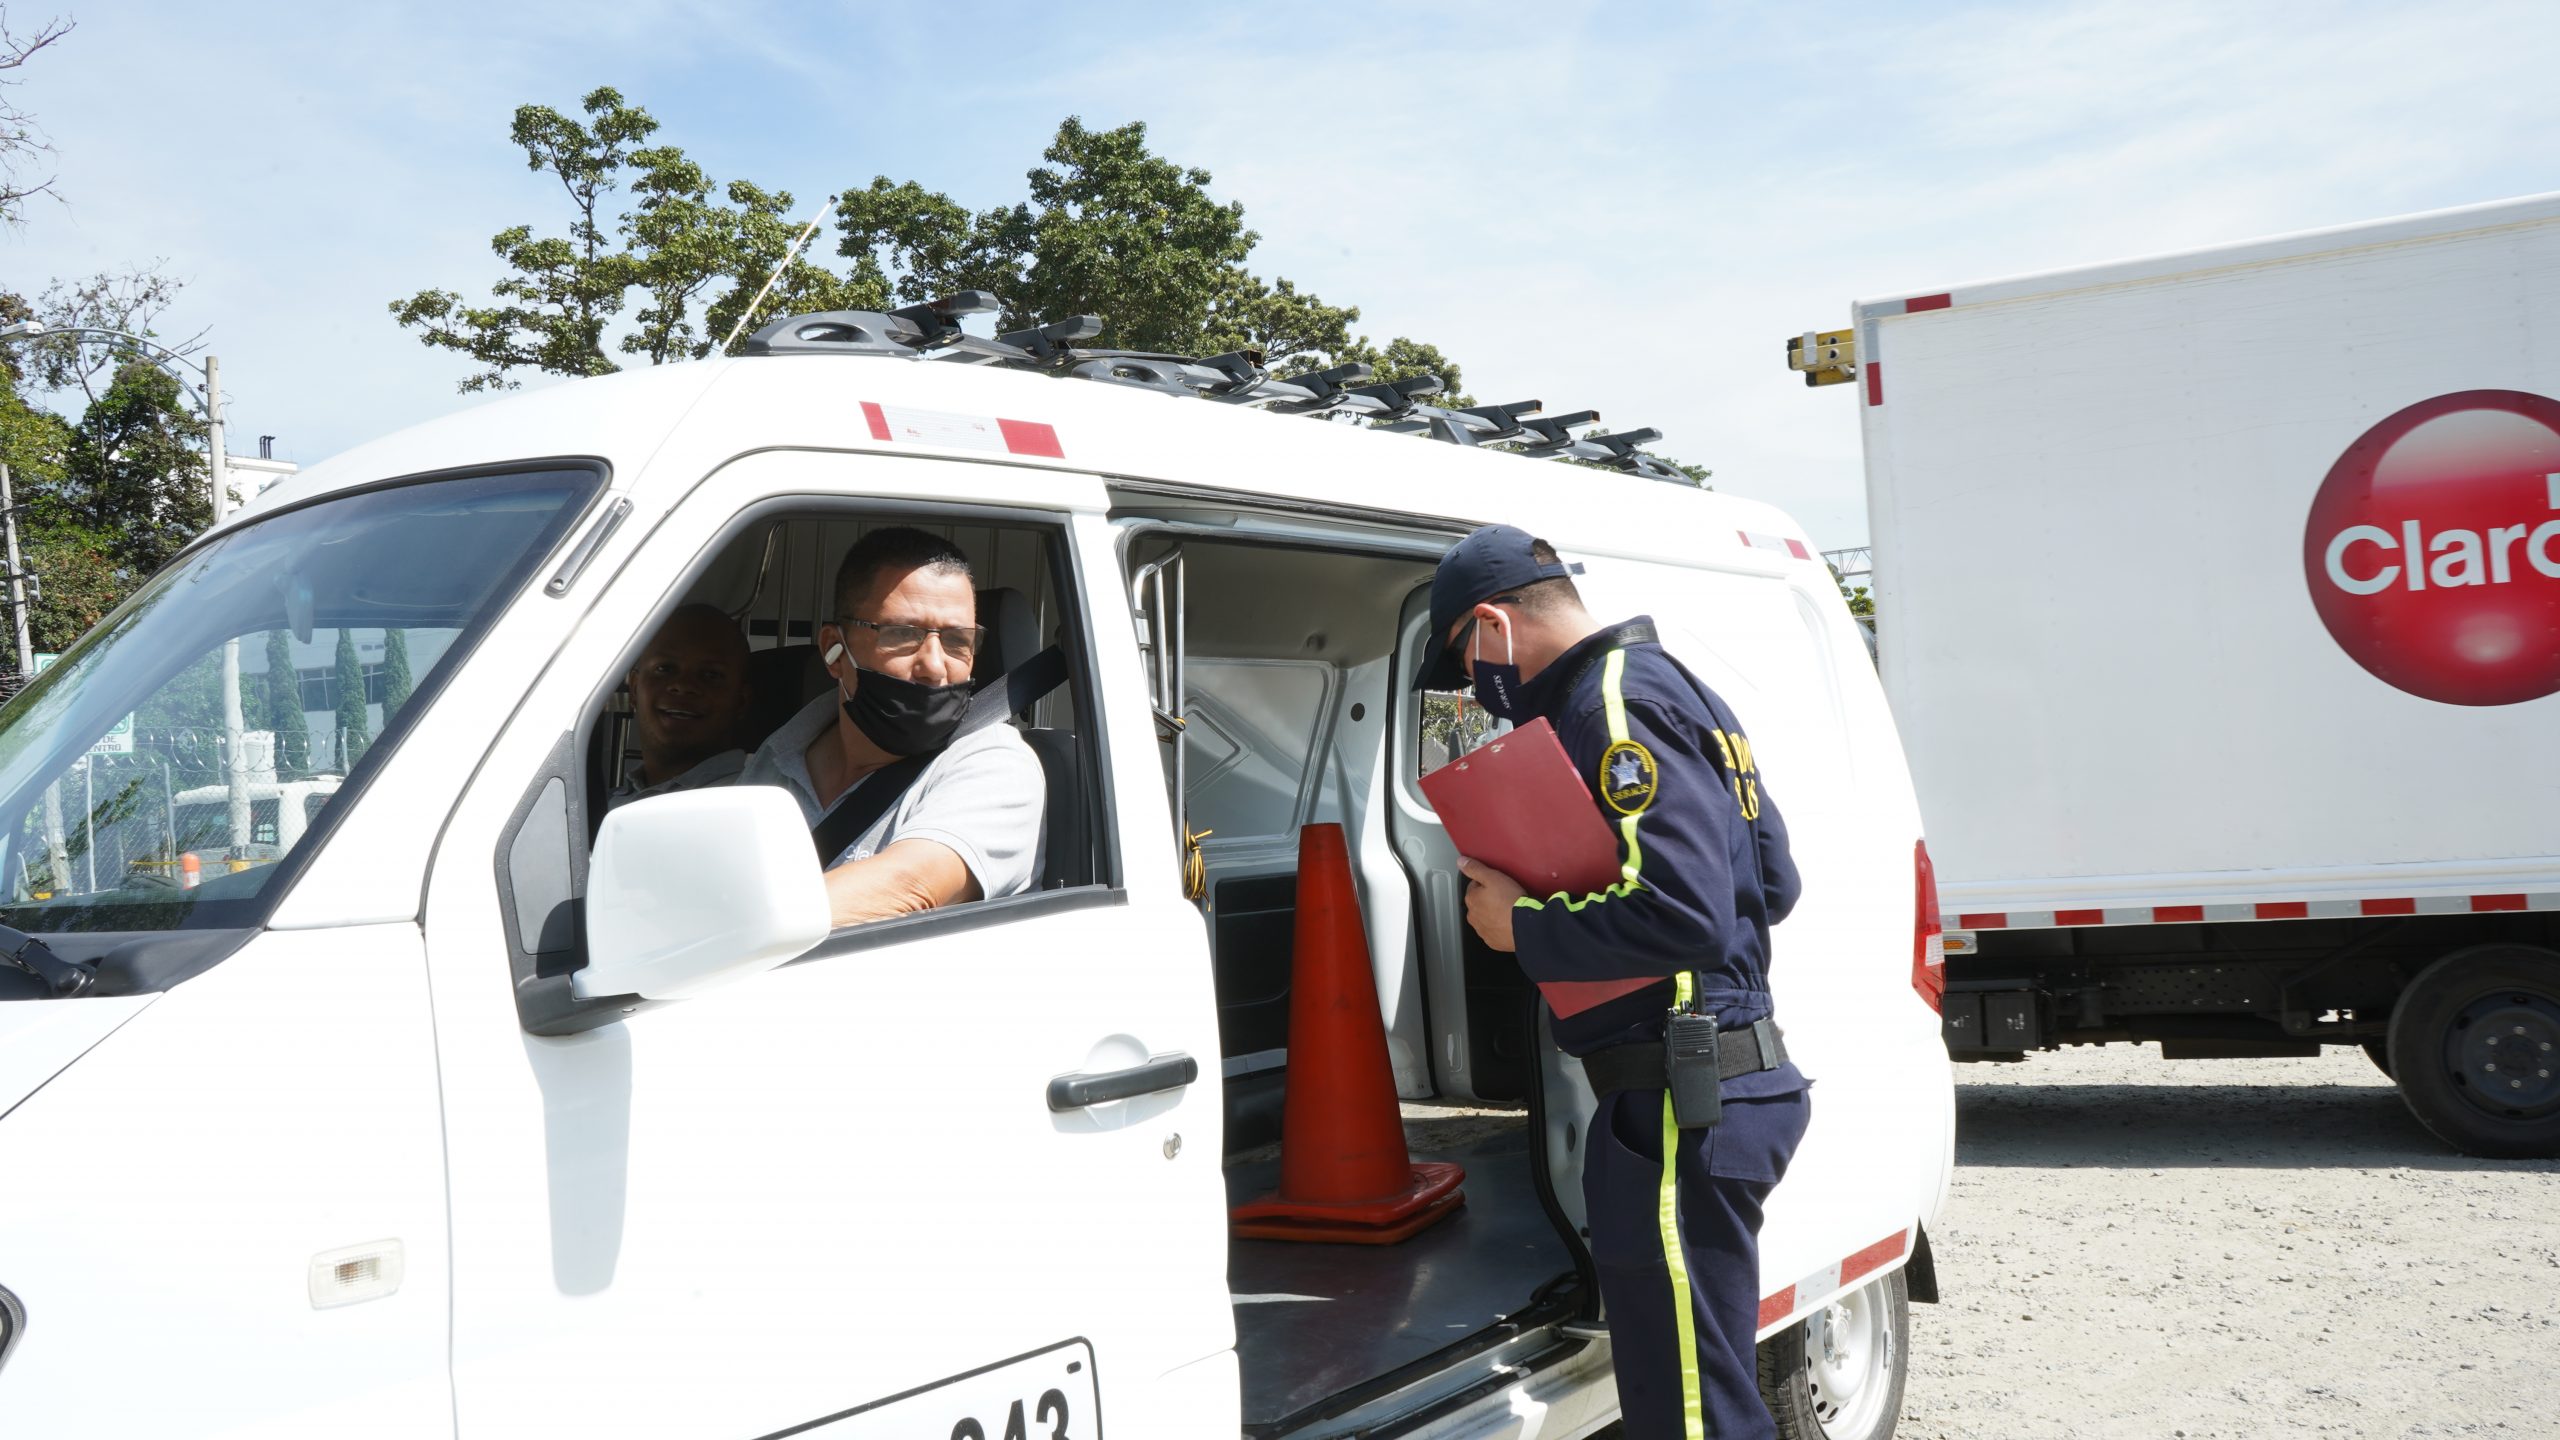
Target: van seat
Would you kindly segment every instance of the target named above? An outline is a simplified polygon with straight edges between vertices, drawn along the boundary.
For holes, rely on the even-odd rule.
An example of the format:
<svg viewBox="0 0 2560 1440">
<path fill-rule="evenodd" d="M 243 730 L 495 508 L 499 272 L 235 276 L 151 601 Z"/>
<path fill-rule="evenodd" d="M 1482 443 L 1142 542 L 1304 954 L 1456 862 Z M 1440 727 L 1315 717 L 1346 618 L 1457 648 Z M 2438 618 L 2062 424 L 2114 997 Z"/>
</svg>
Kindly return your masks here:
<svg viewBox="0 0 2560 1440">
<path fill-rule="evenodd" d="M 740 745 L 751 753 L 812 699 L 832 684 L 814 644 L 801 643 L 750 652 L 747 669 L 748 700 L 739 735 Z"/>
<path fill-rule="evenodd" d="M 1092 883 L 1090 834 L 1082 794 L 1080 763 L 1075 734 L 1066 729 L 1027 727 L 1020 732 L 1041 763 L 1046 783 L 1044 822 L 1044 864 L 1035 888 L 1051 889 Z"/>
</svg>

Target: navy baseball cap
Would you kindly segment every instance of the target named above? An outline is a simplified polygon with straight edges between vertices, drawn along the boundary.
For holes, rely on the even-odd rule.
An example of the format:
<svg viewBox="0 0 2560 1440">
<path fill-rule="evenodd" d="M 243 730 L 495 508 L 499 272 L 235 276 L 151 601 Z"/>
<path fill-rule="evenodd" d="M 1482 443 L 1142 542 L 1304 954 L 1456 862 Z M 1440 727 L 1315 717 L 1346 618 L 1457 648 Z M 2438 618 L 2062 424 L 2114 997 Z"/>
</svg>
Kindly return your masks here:
<svg viewBox="0 0 2560 1440">
<path fill-rule="evenodd" d="M 1533 552 L 1536 539 L 1521 529 L 1506 525 L 1489 525 L 1477 529 L 1456 543 L 1438 563 L 1431 588 L 1430 630 L 1416 688 L 1447 691 L 1461 688 L 1468 682 L 1458 657 L 1446 644 L 1451 627 L 1479 603 L 1528 585 L 1581 573 L 1581 565 L 1538 561 Z"/>
</svg>

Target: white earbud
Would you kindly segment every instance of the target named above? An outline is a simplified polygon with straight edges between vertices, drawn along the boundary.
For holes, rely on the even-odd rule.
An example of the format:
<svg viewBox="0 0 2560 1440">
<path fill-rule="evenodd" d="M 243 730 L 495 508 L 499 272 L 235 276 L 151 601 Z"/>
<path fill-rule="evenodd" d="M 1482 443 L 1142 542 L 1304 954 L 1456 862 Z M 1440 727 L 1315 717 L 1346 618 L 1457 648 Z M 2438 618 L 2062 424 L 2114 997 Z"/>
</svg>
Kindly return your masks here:
<svg viewBox="0 0 2560 1440">
<path fill-rule="evenodd" d="M 824 655 L 824 663 L 832 665 L 842 659 L 845 653 L 844 646 L 840 643 L 830 644 Z"/>
</svg>

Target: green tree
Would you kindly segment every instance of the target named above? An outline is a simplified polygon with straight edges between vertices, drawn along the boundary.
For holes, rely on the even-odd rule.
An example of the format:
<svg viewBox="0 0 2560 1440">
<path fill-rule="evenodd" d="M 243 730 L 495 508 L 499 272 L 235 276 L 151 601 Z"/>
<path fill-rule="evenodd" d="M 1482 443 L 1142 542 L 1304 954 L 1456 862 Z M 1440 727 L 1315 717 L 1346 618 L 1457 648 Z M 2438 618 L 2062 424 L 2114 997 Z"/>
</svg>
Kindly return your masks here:
<svg viewBox="0 0 2560 1440">
<path fill-rule="evenodd" d="M 279 779 L 299 778 L 309 772 L 311 760 L 310 735 L 289 631 L 280 628 L 267 631 L 265 692 L 256 707 L 247 710 L 252 728 L 265 728 L 273 734 Z"/>
<path fill-rule="evenodd" d="M 406 705 L 414 689 L 408 645 L 404 629 L 393 628 L 386 631 L 384 671 L 385 675 L 384 726 L 387 731 L 395 717 Z"/>
<path fill-rule="evenodd" d="M 620 368 L 607 346 L 607 332 L 637 294 L 634 327 L 613 348 L 658 363 L 707 355 L 789 247 L 792 195 L 733 182 L 717 201 L 713 179 L 677 147 L 643 145 L 660 128 L 656 120 L 609 86 L 584 97 L 585 123 L 541 105 L 516 110 L 509 138 L 525 152 L 528 168 L 556 179 L 570 208 L 565 235 L 538 235 L 530 224 L 510 227 L 493 237 L 491 247 L 510 272 L 493 286 L 494 302 L 473 306 L 454 290 L 425 289 L 388 307 L 398 324 L 419 330 L 422 343 L 466 355 L 483 367 L 458 383 L 463 392 L 512 388 L 523 370 L 573 376 L 606 375 Z M 823 309 L 882 303 L 881 290 L 850 285 L 803 258 L 782 278 L 768 303 Z M 630 196 L 631 208 L 615 213 L 618 193 Z"/>
<path fill-rule="evenodd" d="M 188 392 L 167 371 L 144 361 L 126 340 L 58 335 L 31 344 L 0 347 L 0 461 L 7 462 L 19 504 L 21 557 L 36 579 L 29 622 L 36 650 L 60 651 L 81 635 L 210 520 L 203 423 Z M 152 267 L 51 284 L 36 302 L 0 292 L 0 320 L 40 319 L 50 327 L 98 326 L 152 337 L 181 286 Z M 80 406 L 76 420 L 39 406 L 31 395 L 67 395 Z M 13 627 L 0 621 L 0 644 L 17 670 Z M 191 338 L 172 346 L 183 352 L 196 346 Z"/>
<path fill-rule="evenodd" d="M 333 681 L 336 692 L 335 724 L 338 738 L 338 774 L 349 774 L 369 744 L 369 734 L 364 674 L 351 630 L 343 627 L 338 630 L 334 661 Z"/>
<path fill-rule="evenodd" d="M 1027 175 L 1026 198 L 977 211 L 919 183 L 880 176 L 843 194 L 835 211 L 843 273 L 800 253 L 751 320 L 824 308 L 883 309 L 976 288 L 1004 299 L 1003 327 L 1022 328 L 1077 313 L 1103 316 L 1099 346 L 1189 354 L 1253 348 L 1284 373 L 1364 359 L 1397 379 L 1430 362 L 1454 369 L 1434 348 L 1400 337 L 1380 350 L 1351 332 L 1357 308 L 1331 306 L 1285 279 L 1262 280 L 1245 267 L 1258 236 L 1244 225 L 1242 204 L 1211 197 L 1209 172 L 1152 153 L 1143 123 L 1094 130 L 1070 115 Z M 465 392 L 510 387 L 524 370 L 580 377 L 618 369 L 616 353 L 659 363 L 707 355 L 731 329 L 796 238 L 792 195 L 740 179 L 721 186 L 679 147 L 654 143 L 660 124 L 610 86 L 587 94 L 580 119 L 537 104 L 518 108 L 509 132 L 532 171 L 551 177 L 568 207 L 563 234 L 514 225 L 491 241 L 508 272 L 478 305 L 451 289 L 426 289 L 390 305 L 391 315 L 428 345 L 464 354 L 482 366 L 458 383 Z"/>
<path fill-rule="evenodd" d="M 1258 238 L 1240 203 L 1211 195 L 1211 173 L 1151 152 L 1143 122 L 1096 130 L 1071 114 L 1059 126 L 1017 199 L 978 210 L 918 181 L 879 175 L 840 194 L 835 211 L 841 272 L 798 254 L 750 321 L 822 309 L 883 309 L 976 289 L 1001 298 L 1000 329 L 1022 329 L 1084 313 L 1104 320 L 1093 346 L 1201 356 L 1250 349 L 1282 376 L 1359 361 L 1382 383 L 1438 374 L 1441 405 L 1470 405 L 1456 361 L 1431 343 L 1400 335 L 1378 345 L 1355 330 L 1362 313 L 1248 268 Z M 583 377 L 617 369 L 617 354 L 659 363 L 708 355 L 738 320 L 795 238 L 791 195 L 739 179 L 722 186 L 678 147 L 655 143 L 659 123 L 608 86 L 585 96 L 581 120 L 535 104 L 518 109 L 510 133 L 532 171 L 552 176 L 569 205 L 565 233 L 541 236 L 528 224 L 502 231 L 491 243 L 508 270 L 487 304 L 468 303 L 457 291 L 429 288 L 389 307 L 426 344 L 468 355 L 482 367 L 459 382 L 464 391 L 511 387 L 524 370 Z"/>
<path fill-rule="evenodd" d="M 123 365 L 72 426 L 61 477 L 51 494 L 30 502 L 38 515 L 106 539 L 109 555 L 132 583 L 148 576 L 212 522 L 209 475 L 203 450 L 208 430 L 174 377 L 157 366 L 135 361 Z"/>
<path fill-rule="evenodd" d="M 1371 346 L 1362 338 L 1331 357 L 1331 364 L 1359 361 L 1372 367 L 1371 383 L 1391 383 L 1427 375 L 1437 376 L 1443 383 L 1442 391 L 1430 397 L 1428 403 L 1450 408 L 1463 408 L 1475 403 L 1462 389 L 1459 367 L 1434 346 L 1399 336 L 1382 349 Z"/>
<path fill-rule="evenodd" d="M 1834 570 L 1835 580 L 1853 616 L 1863 617 L 1872 624 L 1877 614 L 1869 587 L 1865 585 L 1852 586 Z"/>
<path fill-rule="evenodd" d="M 1333 307 L 1282 278 L 1267 284 L 1238 267 L 1210 316 L 1206 349 L 1216 354 L 1245 349 L 1259 352 L 1275 374 L 1288 375 L 1337 364 L 1358 343 L 1349 328 L 1360 319 L 1358 307 Z"/>
<path fill-rule="evenodd" d="M 1150 153 L 1143 122 L 1097 131 L 1071 115 L 1061 125 L 1038 166 L 1027 172 L 1029 200 L 972 214 L 945 196 L 878 176 L 867 189 L 849 190 L 839 208 L 840 253 L 856 262 L 856 273 L 894 275 L 897 296 L 912 303 L 968 287 L 993 290 L 1007 303 L 1001 324 L 1016 329 L 1075 314 L 1099 314 L 1105 323 L 1098 345 L 1154 352 L 1195 353 L 1206 347 L 1213 308 L 1236 289 L 1242 264 L 1259 237 L 1245 227 L 1241 203 L 1216 201 L 1207 192 L 1211 174 Z"/>
</svg>

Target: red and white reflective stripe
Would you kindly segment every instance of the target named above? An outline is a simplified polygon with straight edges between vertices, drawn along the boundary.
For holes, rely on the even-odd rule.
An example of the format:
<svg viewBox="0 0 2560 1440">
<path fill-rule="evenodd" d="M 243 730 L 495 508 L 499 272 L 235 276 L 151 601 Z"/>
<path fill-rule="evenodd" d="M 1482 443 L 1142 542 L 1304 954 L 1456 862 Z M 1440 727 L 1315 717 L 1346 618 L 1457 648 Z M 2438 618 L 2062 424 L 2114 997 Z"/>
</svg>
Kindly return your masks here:
<svg viewBox="0 0 2560 1440">
<path fill-rule="evenodd" d="M 1868 318 L 1921 313 L 1952 308 L 1952 292 L 1940 292 L 1892 301 L 1877 302 L 1861 307 L 1862 315 Z M 1869 407 L 1880 406 L 1884 401 L 1880 355 L 1868 355 L 1859 367 L 1865 381 L 1866 402 Z M 1868 348 L 1868 342 L 1861 341 L 1862 348 Z"/>
<path fill-rule="evenodd" d="M 1909 1234 L 1903 1231 L 1872 1244 L 1761 1299 L 1758 1316 L 1758 1326 L 1764 1330 L 1851 1287 L 1903 1257 L 1909 1248 Z"/>
<path fill-rule="evenodd" d="M 2334 898 L 2170 906 L 2059 908 L 2053 910 L 1960 912 L 1951 928 L 1963 930 L 2031 929 L 2126 925 L 2214 923 L 2298 919 L 2343 919 L 2416 915 L 2439 915 L 2560 910 L 2560 891 L 2479 894 L 2463 896 Z"/>
<path fill-rule="evenodd" d="M 1045 423 L 861 402 L 873 439 L 1051 458 L 1065 458 L 1055 427 Z"/>
<path fill-rule="evenodd" d="M 1812 559 L 1812 554 L 1805 542 L 1793 538 L 1773 536 L 1754 532 L 1736 531 L 1743 544 L 1750 547 L 1784 552 L 1798 559 Z"/>
</svg>

